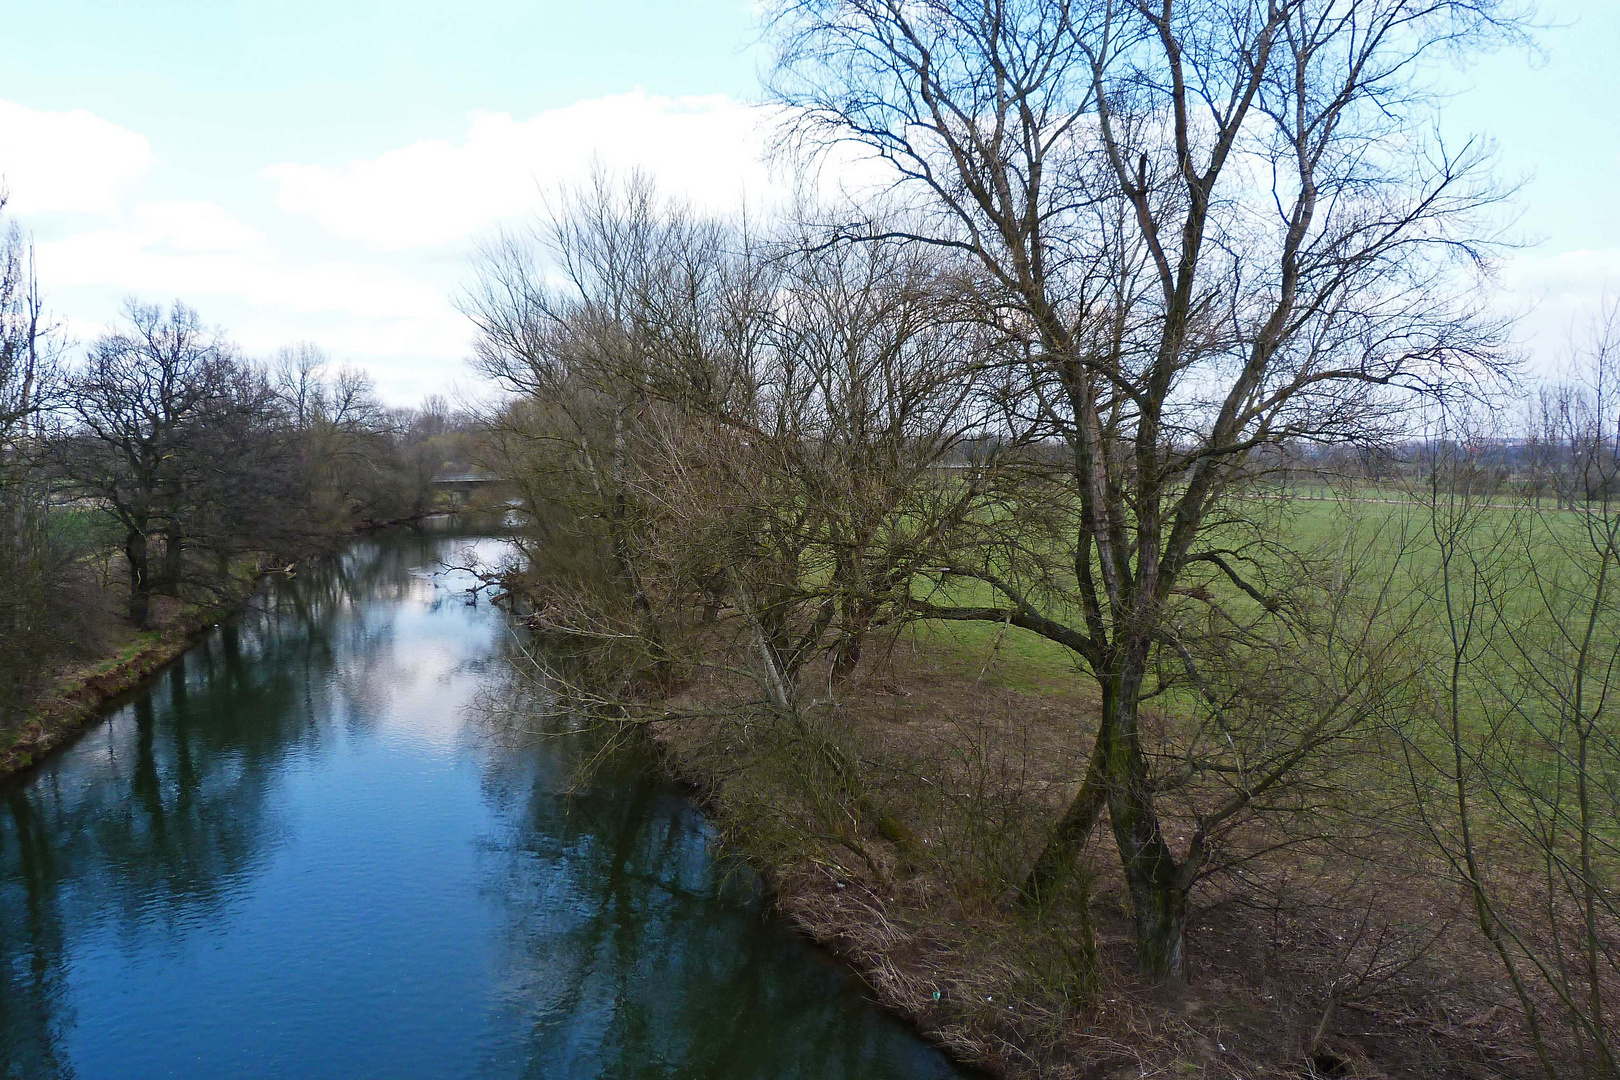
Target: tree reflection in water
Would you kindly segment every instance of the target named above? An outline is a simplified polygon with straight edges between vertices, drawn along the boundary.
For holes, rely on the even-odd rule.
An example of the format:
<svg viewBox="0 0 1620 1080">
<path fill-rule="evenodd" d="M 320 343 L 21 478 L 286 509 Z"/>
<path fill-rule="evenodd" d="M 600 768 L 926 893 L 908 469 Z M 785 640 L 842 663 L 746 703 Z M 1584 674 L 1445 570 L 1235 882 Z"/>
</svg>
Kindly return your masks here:
<svg viewBox="0 0 1620 1080">
<path fill-rule="evenodd" d="M 629 751 L 591 769 L 585 789 L 571 790 L 577 758 L 593 752 L 588 736 L 530 737 L 548 753 L 492 755 L 486 768 L 485 791 L 494 804 L 512 809 L 486 851 L 488 888 L 498 894 L 504 913 L 502 972 L 510 1014 L 523 1020 L 522 1071 L 489 1070 L 499 1075 L 810 1078 L 954 1076 L 938 1054 L 867 1002 L 849 973 L 764 913 L 757 879 L 745 866 L 714 857 L 715 830 L 691 801 L 652 773 L 641 756 Z M 507 707 L 495 715 L 533 716 L 537 710 Z"/>
<path fill-rule="evenodd" d="M 762 912 L 752 875 L 714 860 L 711 828 L 694 806 L 632 756 L 620 756 L 578 793 L 568 789 L 589 736 L 550 738 L 521 733 L 498 720 L 523 690 L 500 655 L 506 632 L 495 611 L 466 606 L 465 582 L 432 570 L 464 541 L 453 536 L 404 532 L 369 541 L 266 591 L 255 611 L 217 630 L 102 725 L 38 772 L 0 791 L 0 1075 L 19 1077 L 131 1075 L 926 1077 L 954 1075 L 936 1053 L 867 1002 L 850 976 Z"/>
</svg>

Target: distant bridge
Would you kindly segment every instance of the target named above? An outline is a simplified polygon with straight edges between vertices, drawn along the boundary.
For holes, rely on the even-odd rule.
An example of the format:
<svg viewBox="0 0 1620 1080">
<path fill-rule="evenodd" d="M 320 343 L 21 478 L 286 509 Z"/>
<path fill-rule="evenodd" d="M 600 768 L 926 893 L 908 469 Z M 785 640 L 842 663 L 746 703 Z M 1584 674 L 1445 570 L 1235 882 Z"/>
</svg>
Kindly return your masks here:
<svg viewBox="0 0 1620 1080">
<path fill-rule="evenodd" d="M 459 505 L 475 492 L 505 483 L 505 478 L 486 474 L 470 473 L 444 474 L 433 477 L 431 482 L 434 487 L 450 494 L 452 506 Z"/>
</svg>

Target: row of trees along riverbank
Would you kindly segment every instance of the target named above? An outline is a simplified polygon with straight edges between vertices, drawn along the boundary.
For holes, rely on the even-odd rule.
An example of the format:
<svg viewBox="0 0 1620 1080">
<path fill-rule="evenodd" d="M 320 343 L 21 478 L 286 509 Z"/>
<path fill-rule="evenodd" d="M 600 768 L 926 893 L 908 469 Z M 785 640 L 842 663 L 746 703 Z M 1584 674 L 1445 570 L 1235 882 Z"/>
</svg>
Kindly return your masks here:
<svg viewBox="0 0 1620 1080">
<path fill-rule="evenodd" d="M 1418 73 L 1518 35 L 1507 3 L 1318 0 L 968 4 L 816 0 L 778 5 L 770 17 L 787 151 L 862 150 L 881 175 L 880 196 L 726 221 L 661 198 L 645 179 L 601 180 L 564 201 L 547 226 L 491 244 L 467 310 L 479 329 L 478 362 L 510 395 L 490 426 L 491 453 L 525 498 L 527 564 L 510 579 L 546 635 L 587 645 L 595 676 L 574 695 L 621 719 L 667 721 L 710 740 L 706 767 L 736 830 L 778 859 L 838 866 L 923 920 L 951 918 L 917 882 L 955 882 L 954 916 L 1013 942 L 994 962 L 1022 979 L 1019 1016 L 957 1011 L 937 1022 L 999 1064 L 1078 1074 L 1109 1055 L 1167 1053 L 1166 1019 L 1096 1042 L 1074 1018 L 1106 1015 L 1121 953 L 1098 945 L 1115 894 L 1139 987 L 1186 981 L 1196 925 L 1246 911 L 1249 944 L 1290 920 L 1315 935 L 1309 976 L 1285 985 L 1245 1070 L 1349 1068 L 1324 1050 L 1349 1012 L 1416 986 L 1502 993 L 1489 1038 L 1460 1029 L 1419 1071 L 1484 1069 L 1481 1054 L 1552 1075 L 1614 1075 L 1616 762 L 1610 685 L 1620 644 L 1613 597 L 1614 321 L 1566 379 L 1525 393 L 1505 322 L 1487 300 L 1502 199 L 1482 143 L 1448 146 L 1431 131 L 1440 100 Z M 983 644 L 1056 659 L 1043 676 L 1071 713 L 1019 746 L 978 743 L 973 760 L 1003 779 L 994 802 L 944 755 L 907 758 L 869 722 L 899 641 L 939 639 L 946 625 Z M 1330 512 L 1307 508 L 1352 471 L 1363 489 Z M 1230 969 L 1206 951 L 1202 962 L 1252 991 L 1263 970 Z M 944 702 L 938 722 L 961 735 L 976 718 Z M 995 803 L 1004 829 L 969 829 Z"/>
<path fill-rule="evenodd" d="M 42 300 L 28 241 L 14 223 L 0 239 L 0 580 L 0 732 L 15 729 L 60 666 L 126 648 L 129 633 L 162 624 L 182 608 L 212 607 L 239 597 L 259 565 L 287 565 L 365 522 L 413 517 L 434 506 L 433 474 L 464 470 L 470 423 L 437 400 L 415 410 L 384 408 L 364 373 L 334 365 L 312 344 L 287 348 L 269 363 L 252 360 L 181 302 L 165 308 L 130 300 L 119 323 L 82 347 L 65 339 Z"/>
</svg>

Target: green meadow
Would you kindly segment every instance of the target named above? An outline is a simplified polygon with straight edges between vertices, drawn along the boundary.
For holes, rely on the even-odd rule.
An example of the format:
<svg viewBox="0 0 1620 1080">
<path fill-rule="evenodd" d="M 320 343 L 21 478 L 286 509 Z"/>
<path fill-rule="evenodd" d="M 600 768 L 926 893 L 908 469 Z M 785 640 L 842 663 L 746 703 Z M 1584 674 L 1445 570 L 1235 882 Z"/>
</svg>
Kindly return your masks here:
<svg viewBox="0 0 1620 1080">
<path fill-rule="evenodd" d="M 1243 565 L 1264 592 L 1265 571 L 1280 569 L 1289 552 L 1302 553 L 1319 574 L 1359 575 L 1355 587 L 1365 603 L 1378 602 L 1387 632 L 1402 632 L 1413 647 L 1436 661 L 1449 658 L 1454 646 L 1451 625 L 1468 638 L 1462 677 L 1466 708 L 1477 710 L 1510 691 L 1509 682 L 1524 682 L 1525 672 L 1512 669 L 1530 649 L 1545 661 L 1537 675 L 1549 685 L 1569 677 L 1557 666 L 1574 663 L 1574 622 L 1595 615 L 1588 655 L 1620 652 L 1620 604 L 1612 597 L 1592 604 L 1603 542 L 1603 514 L 1442 496 L 1425 502 L 1426 493 L 1384 488 L 1373 497 L 1330 497 L 1322 493 L 1297 498 L 1249 500 L 1228 510 L 1227 518 L 1249 518 L 1248 525 L 1230 527 L 1228 545 L 1253 561 Z M 943 663 L 977 671 L 1004 688 L 1033 694 L 1093 686 L 1081 660 L 1070 650 L 1031 631 L 1000 623 L 924 620 L 904 629 L 899 645 L 929 652 Z M 1260 606 L 1217 573 L 1201 568 L 1196 580 L 1238 617 L 1259 617 Z M 953 584 L 947 596 L 935 593 L 934 602 L 994 606 L 1000 599 L 987 584 Z M 1059 601 L 1043 610 L 1060 618 L 1076 614 Z M 1455 522 L 1459 532 L 1445 544 L 1447 520 Z M 1448 617 L 1446 602 L 1448 579 L 1453 610 Z"/>
</svg>

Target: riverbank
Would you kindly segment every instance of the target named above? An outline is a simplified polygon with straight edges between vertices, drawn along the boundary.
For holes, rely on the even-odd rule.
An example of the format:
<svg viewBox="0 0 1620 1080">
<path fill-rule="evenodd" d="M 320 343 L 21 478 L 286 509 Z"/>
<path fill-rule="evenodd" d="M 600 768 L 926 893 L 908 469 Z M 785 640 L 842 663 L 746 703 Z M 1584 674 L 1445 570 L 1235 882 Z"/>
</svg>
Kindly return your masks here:
<svg viewBox="0 0 1620 1080">
<path fill-rule="evenodd" d="M 1143 984 L 1132 973 L 1130 913 L 1110 839 L 1095 839 L 1073 892 L 1043 912 L 1023 912 L 1009 902 L 1011 890 L 1079 781 L 1074 753 L 1097 702 L 1069 672 L 1004 641 L 959 640 L 936 629 L 906 639 L 848 688 L 824 731 L 868 776 L 867 809 L 899 821 L 915 843 L 896 845 L 858 808 L 817 800 L 802 756 L 758 714 L 728 712 L 726 677 L 700 678 L 668 704 L 673 717 L 648 725 L 666 767 L 698 790 L 730 844 L 761 871 L 782 914 L 859 971 L 879 999 L 961 1060 L 1001 1076 L 1059 1078 L 1167 1076 L 1514 1076 L 1532 1070 L 1506 989 L 1444 877 L 1413 848 L 1380 852 L 1279 848 L 1199 887 L 1188 945 L 1191 985 L 1171 992 Z"/>
<path fill-rule="evenodd" d="M 54 751 L 71 742 L 104 716 L 109 704 L 134 689 L 182 655 L 204 631 L 240 610 L 267 577 L 330 553 L 354 536 L 424 520 L 433 514 L 357 523 L 349 533 L 333 537 L 291 560 L 244 559 L 229 584 L 215 588 L 207 603 L 185 602 L 170 596 L 153 595 L 149 629 L 131 628 L 122 614 L 128 587 L 116 560 L 93 573 L 88 562 L 79 568 L 84 578 L 78 590 L 86 610 L 79 612 L 86 635 L 78 657 L 58 661 L 42 680 L 38 695 L 22 720 L 10 728 L 0 728 L 0 780 L 34 767 Z"/>
<path fill-rule="evenodd" d="M 190 648 L 199 634 L 240 608 L 256 589 L 264 573 L 243 574 L 215 601 L 206 605 L 184 604 L 170 597 L 154 597 L 152 627 L 138 630 L 127 625 L 120 614 L 125 587 L 115 580 L 90 599 L 96 608 L 89 619 L 98 647 L 91 656 L 63 662 L 43 680 L 44 685 L 27 715 L 17 726 L 0 732 L 0 780 L 35 766 L 55 750 L 73 741 L 106 713 L 108 704 L 139 686 Z"/>
</svg>

